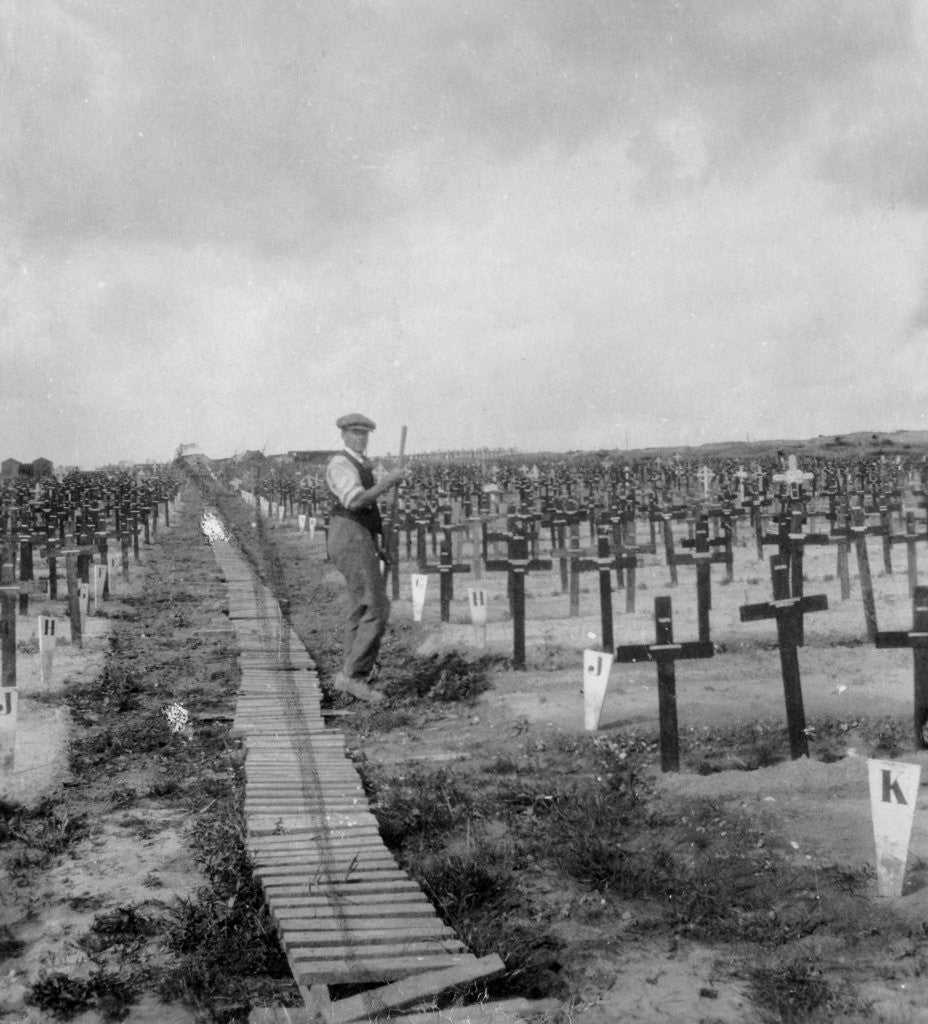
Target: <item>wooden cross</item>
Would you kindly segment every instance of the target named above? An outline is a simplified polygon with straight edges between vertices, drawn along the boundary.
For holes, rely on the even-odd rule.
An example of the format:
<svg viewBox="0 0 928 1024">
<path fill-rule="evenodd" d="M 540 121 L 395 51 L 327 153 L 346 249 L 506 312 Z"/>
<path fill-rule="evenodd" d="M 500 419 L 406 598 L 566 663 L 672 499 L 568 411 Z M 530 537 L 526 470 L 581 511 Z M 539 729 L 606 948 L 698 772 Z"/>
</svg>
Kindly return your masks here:
<svg viewBox="0 0 928 1024">
<path fill-rule="evenodd" d="M 559 559 L 562 567 L 566 565 L 568 569 L 569 596 L 569 618 L 578 618 L 580 614 L 579 602 L 580 586 L 580 574 L 585 571 L 595 570 L 599 568 L 596 560 L 598 549 L 580 548 L 579 523 L 574 522 L 569 525 L 570 536 L 567 547 L 554 548 L 549 553 L 551 557 Z"/>
<path fill-rule="evenodd" d="M 550 570 L 553 564 L 550 559 L 529 559 L 528 538 L 513 533 L 509 541 L 509 551 L 507 559 L 488 560 L 483 567 L 489 572 L 505 570 L 508 574 L 508 591 L 513 624 L 513 668 L 525 668 L 525 574 L 532 570 Z"/>
<path fill-rule="evenodd" d="M 875 641 L 876 647 L 881 649 L 910 647 L 913 651 L 914 669 L 914 739 L 916 749 L 928 749 L 928 681 L 928 587 L 916 586 L 913 599 L 913 627 L 911 631 L 877 631 Z"/>
<path fill-rule="evenodd" d="M 901 503 L 893 500 L 891 495 L 882 492 L 876 499 L 876 509 L 880 517 L 880 526 L 882 538 L 884 569 L 887 575 L 891 575 L 893 571 L 891 555 L 892 535 L 892 512 L 901 512 L 902 508 Z"/>
<path fill-rule="evenodd" d="M 792 500 L 800 497 L 803 485 L 811 482 L 814 478 L 814 474 L 799 469 L 797 457 L 792 454 L 788 458 L 788 467 L 785 471 L 772 475 L 773 482 L 786 485 L 788 495 Z"/>
<path fill-rule="evenodd" d="M 708 466 L 703 465 L 698 472 L 696 476 L 702 486 L 704 495 L 708 495 L 709 493 L 711 483 L 715 476 L 715 474 Z"/>
<path fill-rule="evenodd" d="M 807 544 L 816 545 L 828 545 L 833 541 L 830 534 L 803 533 L 803 513 L 795 508 L 787 515 L 782 513 L 778 519 L 778 530 L 776 534 L 764 534 L 763 544 L 776 544 L 780 555 L 789 565 L 790 596 L 802 598 L 803 594 L 803 572 L 804 548 Z M 801 616 L 797 621 L 797 644 L 804 646 L 804 626 Z"/>
<path fill-rule="evenodd" d="M 864 510 L 859 504 L 851 507 L 851 522 L 848 530 L 855 543 L 858 566 L 858 571 L 868 640 L 874 644 L 878 629 L 875 602 L 866 539 L 868 534 L 882 534 L 882 527 L 867 527 Z"/>
<path fill-rule="evenodd" d="M 696 565 L 697 609 L 699 642 L 710 643 L 711 577 L 711 563 L 727 563 L 728 557 L 724 550 L 712 552 L 711 548 L 725 546 L 726 538 L 720 538 L 710 541 L 708 518 L 702 514 L 696 522 L 694 540 L 683 539 L 682 544 L 693 549 L 690 554 L 674 555 L 674 564 L 679 565 Z"/>
<path fill-rule="evenodd" d="M 827 597 L 822 595 L 800 597 L 790 596 L 789 567 L 787 560 L 775 554 L 770 560 L 773 594 L 773 601 L 741 606 L 740 617 L 742 623 L 770 618 L 776 618 L 791 755 L 793 759 L 808 755 L 808 749 L 798 656 L 798 622 L 805 613 L 826 610 L 828 606 Z"/>
<path fill-rule="evenodd" d="M 675 663 L 678 659 L 711 658 L 714 654 L 713 644 L 706 642 L 692 642 L 674 643 L 671 598 L 666 596 L 655 597 L 655 617 L 656 639 L 654 644 L 628 645 L 615 648 L 613 661 L 621 663 L 653 662 L 657 665 L 659 709 L 659 725 L 662 772 L 679 772 L 679 750 L 676 693 Z"/>
<path fill-rule="evenodd" d="M 738 499 L 743 504 L 745 500 L 745 484 L 746 480 L 750 479 L 751 475 L 745 468 L 742 464 L 733 475 L 738 480 Z"/>
<path fill-rule="evenodd" d="M 928 540 L 928 531 L 921 533 L 917 533 L 915 511 L 908 511 L 905 516 L 906 528 L 906 533 L 901 535 L 890 535 L 890 541 L 894 543 L 898 542 L 905 543 L 907 548 L 907 569 L 909 592 L 910 597 L 914 596 L 915 589 L 917 585 L 917 561 L 916 542 Z"/>
<path fill-rule="evenodd" d="M 446 535 L 440 546 L 439 561 L 437 565 L 427 564 L 418 568 L 420 572 L 428 574 L 438 574 L 440 581 L 440 621 L 445 623 L 450 622 L 450 607 L 454 597 L 453 588 L 453 573 L 471 572 L 470 564 L 454 563 L 451 535 Z"/>
<path fill-rule="evenodd" d="M 686 512 L 673 508 L 664 509 L 654 508 L 651 513 L 652 521 L 661 523 L 666 563 L 670 574 L 670 585 L 675 587 L 678 583 L 678 577 L 675 557 L 674 540 L 672 522 L 675 519 L 681 518 Z"/>
<path fill-rule="evenodd" d="M 609 537 L 604 534 L 598 537 L 596 562 L 599 574 L 599 587 L 601 616 L 602 644 L 605 651 L 613 651 L 614 643 L 611 574 L 613 561 L 610 549 Z"/>
</svg>

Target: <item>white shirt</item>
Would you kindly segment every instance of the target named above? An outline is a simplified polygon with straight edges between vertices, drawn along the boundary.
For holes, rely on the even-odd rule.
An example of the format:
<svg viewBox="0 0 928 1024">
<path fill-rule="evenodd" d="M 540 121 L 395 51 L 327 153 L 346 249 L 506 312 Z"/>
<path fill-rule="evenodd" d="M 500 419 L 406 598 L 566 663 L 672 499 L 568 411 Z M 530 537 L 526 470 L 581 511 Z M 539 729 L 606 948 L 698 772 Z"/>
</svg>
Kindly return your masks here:
<svg viewBox="0 0 928 1024">
<path fill-rule="evenodd" d="M 332 457 L 326 469 L 326 484 L 344 508 L 349 508 L 350 502 L 365 490 L 360 480 L 359 469 L 363 464 L 359 457 L 348 449 Z"/>
</svg>

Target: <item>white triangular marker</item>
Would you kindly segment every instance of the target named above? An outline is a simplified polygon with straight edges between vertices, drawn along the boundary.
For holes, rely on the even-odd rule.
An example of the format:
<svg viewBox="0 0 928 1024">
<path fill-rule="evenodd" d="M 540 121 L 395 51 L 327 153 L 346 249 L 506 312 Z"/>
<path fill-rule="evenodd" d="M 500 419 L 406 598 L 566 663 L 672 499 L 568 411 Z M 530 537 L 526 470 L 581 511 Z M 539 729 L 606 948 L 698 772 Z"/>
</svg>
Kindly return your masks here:
<svg viewBox="0 0 928 1024">
<path fill-rule="evenodd" d="M 609 676 L 613 662 L 613 654 L 595 650 L 587 649 L 583 653 L 584 728 L 588 731 L 598 730 L 604 702 Z"/>
<path fill-rule="evenodd" d="M 869 785 L 875 844 L 877 877 L 880 894 L 889 897 L 901 897 L 912 825 L 919 786 L 921 767 L 916 764 L 868 759 Z"/>
<path fill-rule="evenodd" d="M 53 660 L 56 643 L 56 620 L 49 616 L 40 616 L 38 618 L 38 637 L 40 657 L 40 678 L 43 686 L 51 685 Z"/>
<path fill-rule="evenodd" d="M 428 580 L 427 574 L 411 574 L 411 580 L 413 615 L 413 620 L 417 622 L 421 622 Z"/>
</svg>

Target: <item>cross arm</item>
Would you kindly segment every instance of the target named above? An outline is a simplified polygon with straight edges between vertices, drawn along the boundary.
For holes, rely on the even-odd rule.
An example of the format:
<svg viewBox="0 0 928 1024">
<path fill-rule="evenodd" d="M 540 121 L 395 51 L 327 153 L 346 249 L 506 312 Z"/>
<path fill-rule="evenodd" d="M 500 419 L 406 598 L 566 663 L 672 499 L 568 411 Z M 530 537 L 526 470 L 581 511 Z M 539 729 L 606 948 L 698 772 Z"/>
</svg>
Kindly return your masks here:
<svg viewBox="0 0 928 1024">
<path fill-rule="evenodd" d="M 901 648 L 924 649 L 928 648 L 928 632 L 908 631 L 884 631 L 876 633 L 875 646 L 882 649 L 893 648 Z"/>
<path fill-rule="evenodd" d="M 741 606 L 739 610 L 741 622 L 757 621 L 774 617 L 793 608 L 804 614 L 828 609 L 828 600 L 826 594 L 801 597 L 791 597 L 750 605 Z"/>
<path fill-rule="evenodd" d="M 710 658 L 714 656 L 714 646 L 710 643 L 692 641 L 680 643 L 630 645 L 616 648 L 614 652 L 614 661 L 618 663 L 655 663 L 703 658 Z"/>
</svg>

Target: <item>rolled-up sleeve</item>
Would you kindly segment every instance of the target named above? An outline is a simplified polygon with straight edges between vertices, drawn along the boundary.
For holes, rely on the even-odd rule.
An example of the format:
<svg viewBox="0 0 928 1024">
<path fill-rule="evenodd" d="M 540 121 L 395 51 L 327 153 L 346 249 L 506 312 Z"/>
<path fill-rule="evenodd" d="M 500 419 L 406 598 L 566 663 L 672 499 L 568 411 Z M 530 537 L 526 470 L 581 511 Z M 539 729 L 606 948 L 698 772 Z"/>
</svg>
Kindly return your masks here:
<svg viewBox="0 0 928 1024">
<path fill-rule="evenodd" d="M 357 468 L 353 461 L 346 455 L 336 455 L 330 461 L 326 470 L 326 481 L 329 488 L 344 508 L 349 508 L 352 500 L 364 491 Z"/>
</svg>

